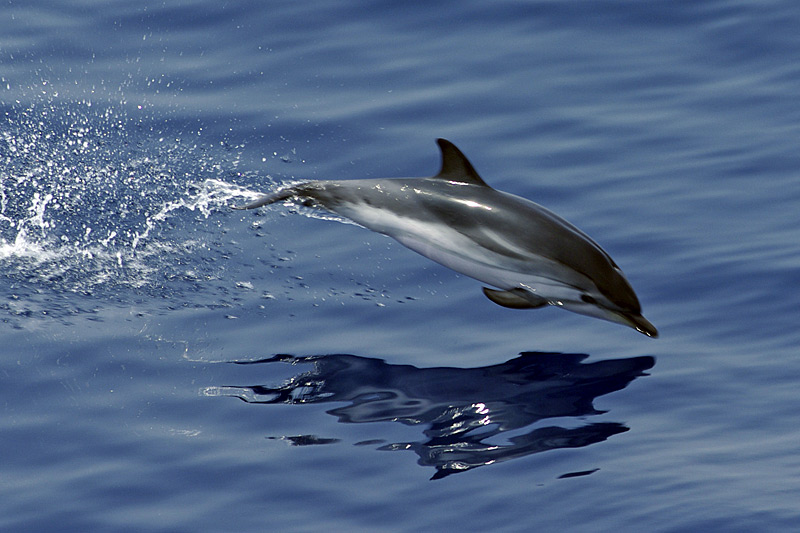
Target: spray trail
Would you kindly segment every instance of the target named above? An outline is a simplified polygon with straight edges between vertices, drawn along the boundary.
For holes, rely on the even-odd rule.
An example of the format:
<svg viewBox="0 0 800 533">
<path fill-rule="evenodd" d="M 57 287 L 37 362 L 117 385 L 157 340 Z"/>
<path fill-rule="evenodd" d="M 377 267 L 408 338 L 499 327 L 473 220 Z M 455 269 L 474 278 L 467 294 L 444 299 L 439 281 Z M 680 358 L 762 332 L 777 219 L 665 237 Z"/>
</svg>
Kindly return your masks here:
<svg viewBox="0 0 800 533">
<path fill-rule="evenodd" d="M 229 205 L 258 195 L 235 182 L 257 181 L 257 177 L 237 171 L 237 154 L 165 136 L 112 110 L 86 104 L 55 104 L 51 102 L 5 111 L 6 119 L 0 127 L 0 272 L 10 293 L 25 287 L 84 294 L 113 291 L 121 287 L 163 292 L 164 279 L 215 277 L 213 254 L 208 258 L 209 242 L 216 238 L 219 224 L 208 223 L 229 215 Z M 185 268 L 189 263 L 200 263 L 201 268 Z M 193 261 L 197 253 L 204 255 L 203 260 Z"/>
</svg>

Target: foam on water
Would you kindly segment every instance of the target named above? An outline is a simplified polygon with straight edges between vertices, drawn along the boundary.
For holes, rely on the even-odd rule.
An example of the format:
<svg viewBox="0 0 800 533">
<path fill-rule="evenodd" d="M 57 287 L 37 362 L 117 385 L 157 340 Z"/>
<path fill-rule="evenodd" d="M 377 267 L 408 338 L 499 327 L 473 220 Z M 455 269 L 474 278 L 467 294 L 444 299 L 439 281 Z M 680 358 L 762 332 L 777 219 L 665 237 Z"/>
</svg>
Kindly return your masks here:
<svg viewBox="0 0 800 533">
<path fill-rule="evenodd" d="M 6 119 L 0 133 L 0 263 L 10 296 L 25 290 L 90 295 L 97 292 L 119 296 L 128 288 L 164 293 L 164 278 L 197 279 L 218 277 L 217 269 L 209 259 L 211 242 L 216 236 L 215 219 L 228 213 L 231 205 L 258 197 L 260 193 L 234 183 L 240 179 L 254 180 L 252 173 L 238 171 L 238 152 L 167 136 L 126 116 L 124 109 L 100 108 L 87 102 L 72 105 L 47 102 L 5 110 Z M 201 254 L 205 260 L 191 261 L 193 254 Z"/>
</svg>

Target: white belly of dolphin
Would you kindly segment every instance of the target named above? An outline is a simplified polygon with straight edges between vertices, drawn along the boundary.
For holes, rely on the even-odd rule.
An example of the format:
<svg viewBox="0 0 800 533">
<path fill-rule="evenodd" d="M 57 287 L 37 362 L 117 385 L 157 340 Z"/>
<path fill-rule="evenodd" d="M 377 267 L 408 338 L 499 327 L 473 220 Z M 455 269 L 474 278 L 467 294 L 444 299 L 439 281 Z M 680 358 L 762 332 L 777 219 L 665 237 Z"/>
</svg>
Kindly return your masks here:
<svg viewBox="0 0 800 533">
<path fill-rule="evenodd" d="M 554 272 L 566 269 L 546 259 L 528 256 L 524 273 L 518 267 L 517 262 L 478 245 L 474 240 L 448 226 L 397 214 L 385 209 L 376 208 L 365 204 L 345 204 L 337 206 L 336 212 L 371 230 L 390 236 L 408 248 L 438 263 L 464 275 L 502 289 L 524 288 L 542 298 L 554 301 L 578 297 L 581 293 L 576 288 L 544 276 L 532 274 L 531 272 Z M 568 274 L 561 272 L 562 277 Z M 497 239 L 503 238 L 496 234 Z"/>
</svg>

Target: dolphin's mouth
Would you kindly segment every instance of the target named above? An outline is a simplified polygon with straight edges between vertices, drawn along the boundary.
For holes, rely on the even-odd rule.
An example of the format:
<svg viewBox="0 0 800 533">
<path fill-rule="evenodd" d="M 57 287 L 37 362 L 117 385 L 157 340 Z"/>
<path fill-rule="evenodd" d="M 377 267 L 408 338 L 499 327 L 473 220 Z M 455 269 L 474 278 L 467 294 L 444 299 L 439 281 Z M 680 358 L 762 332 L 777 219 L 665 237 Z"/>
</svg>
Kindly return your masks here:
<svg viewBox="0 0 800 533">
<path fill-rule="evenodd" d="M 632 328 L 646 336 L 652 338 L 657 338 L 659 335 L 657 328 L 637 311 L 629 311 L 617 308 L 610 308 L 600 304 L 587 304 L 586 300 L 582 298 L 582 305 L 570 305 L 575 302 L 564 301 L 562 305 L 568 310 L 581 314 L 605 320 Z"/>
<path fill-rule="evenodd" d="M 657 338 L 659 334 L 655 326 L 645 318 L 643 316 L 630 314 L 631 315 L 625 315 L 621 314 L 625 324 L 629 325 L 641 333 L 652 338 Z"/>
</svg>

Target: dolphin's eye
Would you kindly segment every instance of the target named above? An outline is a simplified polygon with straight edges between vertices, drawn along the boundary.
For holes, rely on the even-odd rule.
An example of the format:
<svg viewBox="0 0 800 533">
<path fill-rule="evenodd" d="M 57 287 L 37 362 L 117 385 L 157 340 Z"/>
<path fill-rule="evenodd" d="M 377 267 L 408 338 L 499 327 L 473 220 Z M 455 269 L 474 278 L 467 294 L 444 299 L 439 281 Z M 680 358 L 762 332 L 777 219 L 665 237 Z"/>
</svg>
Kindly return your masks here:
<svg viewBox="0 0 800 533">
<path fill-rule="evenodd" d="M 584 294 L 581 295 L 581 300 L 586 303 L 590 304 L 595 305 L 598 303 L 596 299 L 588 295 Z"/>
</svg>

